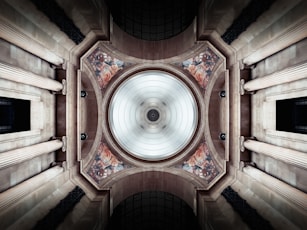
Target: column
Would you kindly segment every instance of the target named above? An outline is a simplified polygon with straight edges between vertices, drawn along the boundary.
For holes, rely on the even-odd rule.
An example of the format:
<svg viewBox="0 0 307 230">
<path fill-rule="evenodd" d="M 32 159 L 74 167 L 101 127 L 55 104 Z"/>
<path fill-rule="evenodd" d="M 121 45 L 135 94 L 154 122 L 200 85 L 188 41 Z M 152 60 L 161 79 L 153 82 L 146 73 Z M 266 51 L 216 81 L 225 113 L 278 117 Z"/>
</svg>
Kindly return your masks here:
<svg viewBox="0 0 307 230">
<path fill-rule="evenodd" d="M 45 47 L 34 40 L 30 37 L 21 32 L 21 31 L 7 22 L 7 20 L 0 15 L 0 37 L 25 50 L 45 60 L 50 63 L 51 63 L 55 65 L 59 65 L 64 63 L 64 60 L 60 57 L 56 55 Z"/>
<path fill-rule="evenodd" d="M 43 77 L 33 73 L 14 66 L 2 63 L 0 63 L 0 78 L 28 85 L 34 86 L 40 88 L 49 90 L 54 91 L 59 91 L 63 89 L 63 84 L 55 80 L 45 77 Z"/>
<path fill-rule="evenodd" d="M 244 90 L 249 91 L 253 91 L 281 84 L 283 84 L 295 81 L 302 79 L 307 78 L 307 63 L 306 63 L 295 66 L 291 67 L 290 67 L 280 71 L 267 75 L 263 77 L 254 79 L 247 82 L 243 85 Z"/>
<path fill-rule="evenodd" d="M 292 165 L 306 169 L 307 169 L 307 153 L 301 152 L 294 150 L 281 147 L 253 140 L 245 140 L 243 144 L 245 148 L 246 148 L 251 151 L 266 155 L 273 158 L 284 162 L 288 164 L 292 164 Z"/>
<path fill-rule="evenodd" d="M 63 168 L 59 166 L 56 166 L 43 172 L 9 189 L 1 193 L 0 194 L 0 210 L 5 210 L 12 205 L 13 205 L 18 201 L 24 197 L 37 189 L 63 172 Z"/>
<path fill-rule="evenodd" d="M 251 166 L 247 166 L 243 168 L 243 172 L 244 172 L 257 181 L 270 189 L 275 192 L 286 198 L 288 200 L 302 208 L 303 210 L 307 211 L 307 194 L 283 182 Z"/>
<path fill-rule="evenodd" d="M 301 21 L 288 30 L 280 36 L 275 39 L 273 39 L 268 43 L 255 51 L 255 52 L 243 59 L 243 63 L 247 65 L 251 65 L 260 61 L 277 52 L 286 48 L 293 44 L 294 44 L 307 37 L 307 21 L 305 17 L 303 17 Z"/>
<path fill-rule="evenodd" d="M 42 143 L 41 143 L 34 145 L 21 148 L 12 150 L 5 152 L 0 153 L 0 169 L 14 165 L 41 155 L 55 151 L 63 147 L 63 142 L 59 140 L 54 140 Z"/>
</svg>

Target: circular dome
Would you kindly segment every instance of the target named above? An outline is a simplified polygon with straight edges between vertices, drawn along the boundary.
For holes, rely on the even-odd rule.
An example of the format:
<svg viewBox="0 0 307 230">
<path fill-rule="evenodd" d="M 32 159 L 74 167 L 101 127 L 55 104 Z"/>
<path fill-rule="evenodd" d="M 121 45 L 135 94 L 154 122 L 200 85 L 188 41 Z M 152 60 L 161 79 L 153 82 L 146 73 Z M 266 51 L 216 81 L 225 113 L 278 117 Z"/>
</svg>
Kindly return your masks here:
<svg viewBox="0 0 307 230">
<path fill-rule="evenodd" d="M 144 71 L 134 75 L 121 83 L 114 93 L 109 104 L 108 119 L 111 132 L 119 145 L 127 152 L 135 157 L 147 160 L 161 160 L 172 156 L 178 153 L 185 148 L 192 138 L 198 125 L 198 112 L 196 100 L 189 88 L 180 80 L 174 76 L 166 72 L 158 71 Z"/>
</svg>

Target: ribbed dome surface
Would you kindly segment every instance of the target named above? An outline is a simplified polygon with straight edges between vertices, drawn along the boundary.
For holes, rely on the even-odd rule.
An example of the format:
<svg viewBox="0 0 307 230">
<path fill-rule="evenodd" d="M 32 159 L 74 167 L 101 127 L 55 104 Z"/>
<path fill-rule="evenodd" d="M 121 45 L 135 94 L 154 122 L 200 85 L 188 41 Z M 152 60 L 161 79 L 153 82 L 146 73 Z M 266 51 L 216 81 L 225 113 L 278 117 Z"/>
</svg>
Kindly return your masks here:
<svg viewBox="0 0 307 230">
<path fill-rule="evenodd" d="M 190 141 L 197 127 L 198 121 L 198 111 L 196 101 L 191 91 L 182 81 L 168 73 L 160 71 L 146 71 L 136 74 L 125 81 L 118 87 L 111 99 L 108 112 L 110 129 L 118 144 L 127 152 L 136 157 L 147 160 L 161 160 L 172 156 L 181 151 Z"/>
</svg>

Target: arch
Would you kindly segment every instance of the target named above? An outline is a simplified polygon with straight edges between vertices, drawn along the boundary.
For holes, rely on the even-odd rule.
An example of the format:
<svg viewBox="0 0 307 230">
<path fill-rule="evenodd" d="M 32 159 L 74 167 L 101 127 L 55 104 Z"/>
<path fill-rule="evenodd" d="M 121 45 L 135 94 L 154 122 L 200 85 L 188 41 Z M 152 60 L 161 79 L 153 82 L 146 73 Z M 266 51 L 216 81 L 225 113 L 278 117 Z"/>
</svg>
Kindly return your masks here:
<svg viewBox="0 0 307 230">
<path fill-rule="evenodd" d="M 130 196 L 137 193 L 145 191 L 160 191 L 167 192 L 174 195 L 178 197 L 184 201 L 192 208 L 195 215 L 197 214 L 197 190 L 202 188 L 202 184 L 198 177 L 191 176 L 179 169 L 173 168 L 150 168 L 146 169 L 142 168 L 132 168 L 116 174 L 105 183 L 105 189 L 110 189 L 110 213 L 112 213 L 114 208 L 121 202 Z"/>
<path fill-rule="evenodd" d="M 192 209 L 180 198 L 170 193 L 158 191 L 147 191 L 134 194 L 123 201 L 116 207 L 112 215 L 108 224 L 107 229 L 123 229 L 127 230 L 131 229 L 135 230 L 140 229 L 144 229 L 148 230 L 153 229 L 175 229 L 179 230 L 192 229 L 199 229 L 197 218 L 194 214 Z"/>
</svg>

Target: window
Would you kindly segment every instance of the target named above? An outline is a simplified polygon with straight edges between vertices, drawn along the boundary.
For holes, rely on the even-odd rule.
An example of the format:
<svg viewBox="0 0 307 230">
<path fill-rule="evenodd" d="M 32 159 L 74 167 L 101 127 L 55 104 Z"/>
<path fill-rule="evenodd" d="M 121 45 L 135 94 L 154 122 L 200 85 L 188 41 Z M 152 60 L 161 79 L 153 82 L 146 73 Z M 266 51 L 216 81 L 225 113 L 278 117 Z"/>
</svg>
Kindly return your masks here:
<svg viewBox="0 0 307 230">
<path fill-rule="evenodd" d="M 280 100 L 276 101 L 276 129 L 279 131 L 283 131 L 296 133 L 307 134 L 307 97 L 301 97 L 299 98 L 295 98 L 284 100 Z"/>
<path fill-rule="evenodd" d="M 12 98 L 0 97 L 0 134 L 12 133 L 15 132 L 26 131 L 30 130 L 30 101 L 28 100 L 24 100 L 16 99 Z"/>
</svg>

